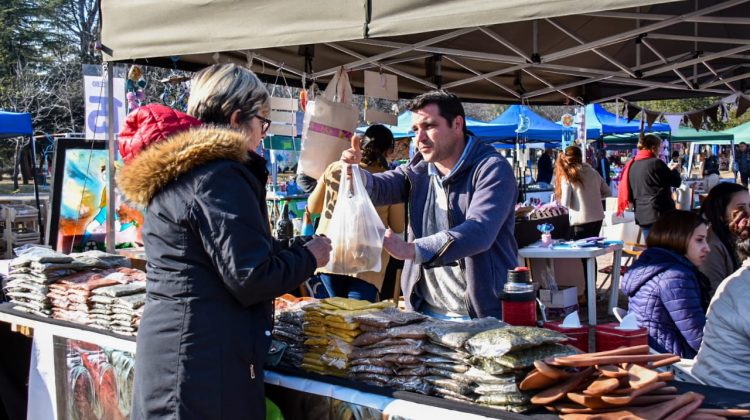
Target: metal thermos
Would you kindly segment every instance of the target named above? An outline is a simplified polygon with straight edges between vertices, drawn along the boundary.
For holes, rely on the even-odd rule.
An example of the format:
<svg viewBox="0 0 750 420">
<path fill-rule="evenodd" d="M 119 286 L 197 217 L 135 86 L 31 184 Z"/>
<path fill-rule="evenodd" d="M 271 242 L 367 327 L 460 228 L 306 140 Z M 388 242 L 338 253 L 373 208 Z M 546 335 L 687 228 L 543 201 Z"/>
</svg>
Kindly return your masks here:
<svg viewBox="0 0 750 420">
<path fill-rule="evenodd" d="M 503 290 L 502 299 L 502 317 L 503 321 L 511 325 L 518 326 L 537 326 L 536 299 L 528 268 L 524 267 L 518 267 L 508 271 L 508 276 Z"/>
</svg>

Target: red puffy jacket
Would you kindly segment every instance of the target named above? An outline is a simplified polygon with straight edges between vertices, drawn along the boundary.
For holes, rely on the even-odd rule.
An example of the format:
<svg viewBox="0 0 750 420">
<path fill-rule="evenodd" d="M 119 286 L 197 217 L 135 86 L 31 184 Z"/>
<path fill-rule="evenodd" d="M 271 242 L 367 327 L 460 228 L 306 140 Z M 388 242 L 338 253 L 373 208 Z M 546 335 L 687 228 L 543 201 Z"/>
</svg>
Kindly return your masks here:
<svg viewBox="0 0 750 420">
<path fill-rule="evenodd" d="M 123 128 L 120 133 L 118 143 L 120 154 L 126 165 L 144 149 L 153 143 L 159 142 L 178 132 L 187 130 L 193 127 L 201 125 L 201 121 L 189 115 L 160 104 L 149 104 L 140 107 L 129 114 L 126 118 Z"/>
</svg>

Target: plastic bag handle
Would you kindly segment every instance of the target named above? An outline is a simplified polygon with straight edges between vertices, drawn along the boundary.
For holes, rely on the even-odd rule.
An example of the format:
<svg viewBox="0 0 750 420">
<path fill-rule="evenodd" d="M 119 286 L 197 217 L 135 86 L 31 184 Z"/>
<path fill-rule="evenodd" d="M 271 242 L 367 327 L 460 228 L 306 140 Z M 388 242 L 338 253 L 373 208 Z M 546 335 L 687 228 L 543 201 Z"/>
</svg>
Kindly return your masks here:
<svg viewBox="0 0 750 420">
<path fill-rule="evenodd" d="M 338 194 L 338 199 L 341 199 L 347 192 L 351 191 L 352 195 L 366 194 L 366 191 L 361 179 L 361 171 L 359 165 L 353 164 L 344 164 L 342 163 L 340 180 Z M 351 166 L 352 172 L 352 185 L 349 185 L 350 181 L 347 175 L 348 170 Z"/>
</svg>

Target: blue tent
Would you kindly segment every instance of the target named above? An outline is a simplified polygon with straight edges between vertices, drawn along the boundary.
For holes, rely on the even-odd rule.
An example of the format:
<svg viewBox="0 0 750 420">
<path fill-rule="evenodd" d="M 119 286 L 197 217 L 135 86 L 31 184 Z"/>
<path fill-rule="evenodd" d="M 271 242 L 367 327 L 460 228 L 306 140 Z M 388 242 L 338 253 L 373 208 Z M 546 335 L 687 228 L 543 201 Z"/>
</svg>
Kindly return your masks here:
<svg viewBox="0 0 750 420">
<path fill-rule="evenodd" d="M 36 172 L 36 149 L 33 134 L 33 130 L 31 114 L 27 113 L 19 113 L 0 111 L 0 139 L 13 137 L 26 136 L 31 137 L 32 153 L 32 169 L 34 176 L 34 188 L 36 204 L 38 212 L 37 218 L 40 227 L 42 225 L 41 220 L 41 212 Z"/>
<path fill-rule="evenodd" d="M 490 123 L 501 124 L 511 124 L 518 127 L 519 119 L 519 115 L 522 114 L 529 118 L 529 129 L 522 135 L 529 141 L 551 141 L 560 142 L 562 137 L 564 128 L 560 125 L 545 118 L 536 113 L 526 105 L 511 105 L 508 109 Z M 587 130 L 587 136 L 594 138 L 598 137 L 598 131 L 594 130 Z M 515 131 L 509 139 L 515 139 L 516 135 Z"/>
<path fill-rule="evenodd" d="M 494 141 L 515 138 L 515 133 L 516 125 L 503 125 L 484 122 L 469 118 L 466 118 L 467 128 L 477 137 L 485 141 Z M 412 137 L 414 134 L 411 129 L 412 121 L 412 116 L 410 111 L 406 111 L 398 116 L 398 125 L 394 126 L 386 125 L 392 132 L 395 138 L 403 138 Z M 366 131 L 368 126 L 358 127 L 357 131 L 362 133 Z"/>
<path fill-rule="evenodd" d="M 33 134 L 32 121 L 31 114 L 27 113 L 19 113 L 0 111 L 0 139 L 4 138 L 22 136 L 32 136 Z"/>
<path fill-rule="evenodd" d="M 640 120 L 635 119 L 628 122 L 626 116 L 619 116 L 619 122 L 616 115 L 607 111 L 599 104 L 586 105 L 586 121 L 587 129 L 595 129 L 599 131 L 599 134 L 589 138 L 597 138 L 601 136 L 612 134 L 635 133 L 640 133 Z M 647 123 L 645 126 L 647 132 L 670 132 L 670 128 L 668 124 L 660 123 L 654 123 L 649 130 Z"/>
</svg>

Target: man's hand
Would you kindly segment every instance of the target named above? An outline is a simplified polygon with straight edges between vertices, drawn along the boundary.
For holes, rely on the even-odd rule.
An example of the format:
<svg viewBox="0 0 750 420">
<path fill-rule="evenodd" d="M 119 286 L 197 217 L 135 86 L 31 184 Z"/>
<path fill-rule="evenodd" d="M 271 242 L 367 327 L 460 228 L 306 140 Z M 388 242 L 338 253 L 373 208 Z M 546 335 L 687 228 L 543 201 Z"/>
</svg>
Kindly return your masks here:
<svg viewBox="0 0 750 420">
<path fill-rule="evenodd" d="M 327 237 L 321 236 L 316 236 L 304 245 L 313 255 L 316 259 L 317 267 L 322 267 L 326 265 L 329 261 L 330 255 L 332 249 L 331 242 Z"/>
<path fill-rule="evenodd" d="M 409 243 L 404 241 L 399 234 L 394 233 L 391 229 L 387 229 L 385 235 L 383 245 L 384 249 L 393 257 L 402 260 L 414 260 L 416 256 L 416 248 L 414 243 Z"/>
<path fill-rule="evenodd" d="M 362 156 L 361 147 L 361 139 L 358 134 L 354 134 L 351 139 L 351 148 L 344 151 L 341 156 L 341 162 L 348 164 L 360 164 Z"/>
<path fill-rule="evenodd" d="M 729 229 L 731 233 L 743 240 L 747 240 L 750 235 L 750 222 L 746 213 L 743 209 L 734 209 L 731 214 L 732 219 L 729 225 Z"/>
</svg>

